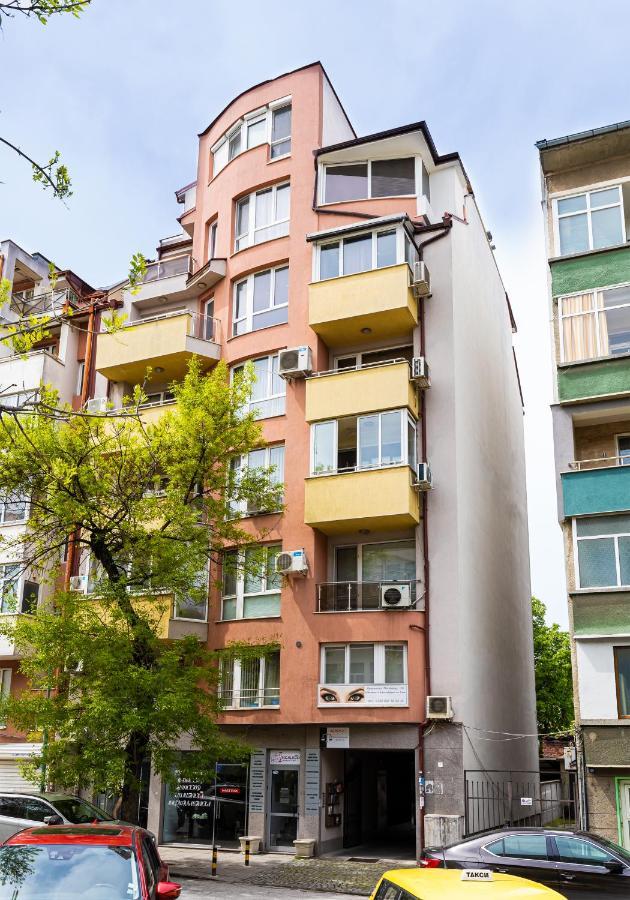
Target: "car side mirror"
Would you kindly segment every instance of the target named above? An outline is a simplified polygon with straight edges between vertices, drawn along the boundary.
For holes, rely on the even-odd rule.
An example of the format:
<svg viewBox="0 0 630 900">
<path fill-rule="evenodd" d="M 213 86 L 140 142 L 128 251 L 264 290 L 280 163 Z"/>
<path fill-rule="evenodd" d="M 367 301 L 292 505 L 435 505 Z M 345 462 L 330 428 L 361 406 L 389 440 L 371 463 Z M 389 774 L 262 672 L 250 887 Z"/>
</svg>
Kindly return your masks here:
<svg viewBox="0 0 630 900">
<path fill-rule="evenodd" d="M 62 817 L 57 814 L 52 814 L 54 815 L 46 816 L 43 821 L 46 826 L 52 826 L 63 825 L 64 821 Z"/>
<path fill-rule="evenodd" d="M 606 868 L 610 874 L 620 874 L 624 871 L 625 867 L 621 862 L 617 861 L 609 861 L 604 864 Z"/>
<path fill-rule="evenodd" d="M 176 900 L 178 899 L 182 890 L 181 885 L 171 882 L 163 881 L 158 883 L 156 896 L 162 900 Z"/>
</svg>

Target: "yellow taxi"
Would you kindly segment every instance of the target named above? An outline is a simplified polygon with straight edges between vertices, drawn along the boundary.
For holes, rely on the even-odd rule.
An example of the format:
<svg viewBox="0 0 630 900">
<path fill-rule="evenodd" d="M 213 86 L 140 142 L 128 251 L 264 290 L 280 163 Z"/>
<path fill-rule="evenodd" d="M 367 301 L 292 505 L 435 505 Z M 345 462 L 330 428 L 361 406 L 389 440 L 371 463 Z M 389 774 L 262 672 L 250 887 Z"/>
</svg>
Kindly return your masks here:
<svg viewBox="0 0 630 900">
<path fill-rule="evenodd" d="M 523 878 L 479 869 L 469 870 L 409 868 L 388 871 L 383 874 L 369 900 L 531 900 L 564 900 L 561 894 L 545 886 Z"/>
</svg>

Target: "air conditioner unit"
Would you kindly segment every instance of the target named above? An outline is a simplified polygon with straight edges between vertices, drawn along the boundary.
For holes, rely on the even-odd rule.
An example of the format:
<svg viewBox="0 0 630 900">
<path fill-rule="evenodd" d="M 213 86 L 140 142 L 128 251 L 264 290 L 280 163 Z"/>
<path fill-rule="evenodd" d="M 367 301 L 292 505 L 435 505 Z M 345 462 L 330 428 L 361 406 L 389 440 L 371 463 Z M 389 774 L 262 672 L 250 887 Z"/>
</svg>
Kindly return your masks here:
<svg viewBox="0 0 630 900">
<path fill-rule="evenodd" d="M 107 411 L 108 397 L 100 397 L 98 398 L 93 398 L 87 401 L 85 405 L 85 409 L 87 413 L 95 414 L 98 413 L 104 413 Z"/>
<path fill-rule="evenodd" d="M 438 719 L 449 720 L 453 718 L 452 700 L 451 696 L 431 695 L 426 697 L 426 719 Z"/>
<path fill-rule="evenodd" d="M 431 292 L 429 271 L 424 261 L 421 260 L 414 263 L 413 274 L 413 280 L 412 287 L 415 298 L 427 297 Z"/>
<path fill-rule="evenodd" d="M 275 569 L 276 573 L 289 576 L 294 575 L 305 575 L 308 570 L 308 566 L 305 551 L 302 549 L 293 551 L 287 551 L 279 553 L 275 560 Z"/>
<path fill-rule="evenodd" d="M 287 379 L 304 377 L 312 372 L 312 356 L 311 349 L 307 346 L 301 346 L 301 347 L 283 350 L 279 352 L 279 359 L 278 374 L 282 377 Z"/>
<path fill-rule="evenodd" d="M 420 491 L 426 491 L 432 489 L 432 477 L 430 468 L 428 463 L 419 463 L 417 469 L 417 477 L 413 486 Z"/>
<path fill-rule="evenodd" d="M 410 584 L 404 584 L 390 583 L 388 584 L 381 584 L 381 591 L 380 596 L 382 608 L 387 609 L 410 607 L 412 602 L 411 597 Z"/>
<path fill-rule="evenodd" d="M 77 575 L 70 577 L 69 586 L 69 590 L 72 592 L 87 594 L 88 590 L 88 575 Z"/>
<path fill-rule="evenodd" d="M 425 357 L 413 357 L 411 364 L 411 380 L 420 388 L 424 389 L 430 387 L 430 380 L 429 367 Z"/>
</svg>

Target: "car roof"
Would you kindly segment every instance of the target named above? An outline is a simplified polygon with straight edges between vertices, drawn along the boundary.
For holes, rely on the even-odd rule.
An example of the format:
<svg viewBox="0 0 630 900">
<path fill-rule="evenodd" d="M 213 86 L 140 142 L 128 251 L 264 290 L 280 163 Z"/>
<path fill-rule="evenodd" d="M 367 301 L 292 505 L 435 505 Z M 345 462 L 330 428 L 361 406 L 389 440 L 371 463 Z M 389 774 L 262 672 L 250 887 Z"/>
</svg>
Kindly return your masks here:
<svg viewBox="0 0 630 900">
<path fill-rule="evenodd" d="M 592 832 L 571 828 L 554 828 L 538 826 L 512 826 L 506 825 L 484 831 L 453 843 L 442 846 L 431 846 L 425 848 L 433 853 L 437 853 L 472 844 L 484 843 L 494 839 L 497 840 L 509 834 L 534 834 L 557 835 L 571 835 L 598 840 L 598 836 Z"/>
<path fill-rule="evenodd" d="M 20 797 L 42 799 L 52 802 L 63 799 L 69 799 L 78 800 L 82 799 L 75 795 L 59 792 L 20 791 L 0 790 L 0 796 Z"/>
<path fill-rule="evenodd" d="M 557 898 L 561 895 L 542 885 L 526 879 L 506 874 L 493 873 L 492 881 L 462 881 L 462 870 L 441 869 L 408 868 L 386 871 L 383 877 L 423 900 L 467 900 L 468 896 L 472 900 L 502 900 L 530 898 Z"/>
<path fill-rule="evenodd" d="M 61 825 L 59 826 L 40 826 L 27 828 L 13 835 L 6 841 L 4 845 L 34 845 L 67 844 L 113 846 L 132 846 L 134 842 L 134 834 L 143 830 L 134 826 L 120 825 Z"/>
</svg>

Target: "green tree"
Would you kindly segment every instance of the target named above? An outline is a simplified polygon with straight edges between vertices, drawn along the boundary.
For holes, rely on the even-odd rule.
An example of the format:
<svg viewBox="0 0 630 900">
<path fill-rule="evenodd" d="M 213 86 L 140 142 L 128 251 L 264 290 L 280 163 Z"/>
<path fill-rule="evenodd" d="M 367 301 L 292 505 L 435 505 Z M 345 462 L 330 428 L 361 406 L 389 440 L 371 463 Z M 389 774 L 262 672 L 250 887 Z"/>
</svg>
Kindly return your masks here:
<svg viewBox="0 0 630 900">
<path fill-rule="evenodd" d="M 547 625 L 545 619 L 546 609 L 545 604 L 536 597 L 532 597 L 532 607 L 537 714 L 538 729 L 541 734 L 567 731 L 572 727 L 574 715 L 570 641 L 568 632 L 561 630 L 558 624 Z"/>
<path fill-rule="evenodd" d="M 120 415 L 76 415 L 69 409 L 57 409 L 56 396 L 44 390 L 35 410 L 0 411 L 0 495 L 29 495 L 30 511 L 26 532 L 0 544 L 2 559 L 17 559 L 28 580 L 48 584 L 50 593 L 34 615 L 18 616 L 3 628 L 24 655 L 21 667 L 31 686 L 19 696 L 6 698 L 0 712 L 26 733 L 48 736 L 33 767 L 43 767 L 48 781 L 64 788 L 90 786 L 120 794 L 122 818 L 134 820 L 138 806 L 139 773 L 143 760 L 150 758 L 154 769 L 168 780 L 178 759 L 177 738 L 186 735 L 197 754 L 184 754 L 180 771 L 197 778 L 220 757 L 235 758 L 244 749 L 223 736 L 216 725 L 219 658 L 192 636 L 170 641 L 163 638 L 172 603 L 195 610 L 205 601 L 209 569 L 214 579 L 224 545 L 255 548 L 262 535 L 247 532 L 233 514 L 234 504 L 245 502 L 262 509 L 280 509 L 281 497 L 268 469 L 248 470 L 235 478 L 231 460 L 261 444 L 260 426 L 244 411 L 251 389 L 251 371 L 231 383 L 224 363 L 205 376 L 195 360 L 183 382 L 173 386 L 177 403 L 154 424 L 143 424 L 138 411 L 144 395 L 139 387 Z M 93 585 L 88 596 L 63 590 L 63 547 L 76 554 Z M 234 645 L 227 652 L 235 656 L 265 655 L 278 647 L 271 642 L 260 646 Z M 255 549 L 246 556 L 255 569 L 263 564 Z"/>
</svg>

